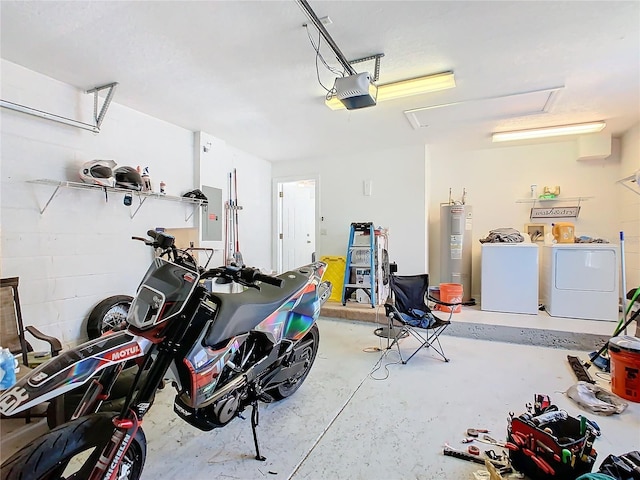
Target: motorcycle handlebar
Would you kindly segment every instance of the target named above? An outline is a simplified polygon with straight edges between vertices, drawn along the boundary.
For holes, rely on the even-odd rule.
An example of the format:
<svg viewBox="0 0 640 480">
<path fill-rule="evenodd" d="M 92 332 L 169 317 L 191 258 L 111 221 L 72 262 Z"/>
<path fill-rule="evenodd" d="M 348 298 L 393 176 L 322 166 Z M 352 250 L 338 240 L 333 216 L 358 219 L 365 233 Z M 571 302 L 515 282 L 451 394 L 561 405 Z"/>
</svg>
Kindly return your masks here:
<svg viewBox="0 0 640 480">
<path fill-rule="evenodd" d="M 280 278 L 275 277 L 258 272 L 255 276 L 255 280 L 275 286 L 279 288 L 282 288 L 284 284 L 284 280 Z"/>
<path fill-rule="evenodd" d="M 229 265 L 229 266 L 214 268 L 209 270 L 202 275 L 202 278 L 210 278 L 221 277 L 244 285 L 256 287 L 255 282 L 259 281 L 265 283 L 281 288 L 284 284 L 284 280 L 270 275 L 263 274 L 257 269 L 250 267 L 242 267 L 235 265 Z"/>
</svg>

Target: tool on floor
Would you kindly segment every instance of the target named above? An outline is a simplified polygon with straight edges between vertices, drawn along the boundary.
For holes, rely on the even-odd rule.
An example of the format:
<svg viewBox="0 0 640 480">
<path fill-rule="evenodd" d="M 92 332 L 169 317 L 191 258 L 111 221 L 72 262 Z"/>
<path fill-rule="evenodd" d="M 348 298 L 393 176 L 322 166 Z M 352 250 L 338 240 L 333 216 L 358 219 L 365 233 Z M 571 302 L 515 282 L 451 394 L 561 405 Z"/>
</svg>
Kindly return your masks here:
<svg viewBox="0 0 640 480">
<path fill-rule="evenodd" d="M 466 432 L 466 435 L 470 437 L 478 437 L 480 433 L 489 433 L 489 430 L 483 429 L 468 428 Z"/>
<path fill-rule="evenodd" d="M 588 370 L 591 366 L 595 364 L 595 360 L 591 359 L 598 359 L 608 348 L 609 342 L 605 342 L 605 344 L 596 352 L 590 355 L 590 360 L 583 363 L 575 356 L 567 356 L 568 361 L 576 376 L 581 381 L 585 381 L 589 383 L 595 383 Z M 640 309 L 638 309 L 621 325 L 619 325 L 611 338 L 617 337 L 621 333 L 627 328 L 629 324 L 636 320 L 640 314 Z M 640 295 L 640 287 L 636 290 L 636 294 Z M 629 307 L 634 304 L 630 303 Z"/>
<path fill-rule="evenodd" d="M 480 452 L 479 448 L 473 445 L 470 445 L 467 450 L 468 452 L 469 453 L 473 455 L 479 455 L 480 453 Z"/>
<path fill-rule="evenodd" d="M 485 461 L 489 461 L 500 473 L 510 473 L 513 469 L 507 464 L 493 460 L 483 458 L 478 455 L 471 454 L 467 452 L 454 449 L 449 445 L 445 444 L 443 451 L 444 455 L 480 464 L 485 465 Z"/>
</svg>

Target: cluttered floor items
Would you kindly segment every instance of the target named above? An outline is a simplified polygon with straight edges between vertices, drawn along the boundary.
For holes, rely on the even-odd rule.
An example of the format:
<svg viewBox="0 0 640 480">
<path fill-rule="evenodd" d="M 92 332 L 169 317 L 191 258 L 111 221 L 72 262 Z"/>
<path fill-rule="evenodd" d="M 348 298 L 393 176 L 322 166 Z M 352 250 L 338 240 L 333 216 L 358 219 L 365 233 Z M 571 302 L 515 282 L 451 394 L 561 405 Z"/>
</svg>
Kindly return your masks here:
<svg viewBox="0 0 640 480">
<path fill-rule="evenodd" d="M 527 478 L 533 480 L 585 480 L 589 479 L 610 480 L 640 480 L 640 452 L 634 451 L 619 456 L 611 455 L 601 464 L 598 474 L 592 473 L 597 457 L 594 441 L 602 434 L 600 428 L 596 422 L 582 415 L 572 416 L 566 411 L 558 409 L 547 395 L 535 394 L 533 404 L 526 403 L 526 412 L 517 416 L 510 411 L 507 421 L 507 433 L 505 442 L 493 438 L 486 429 L 469 428 L 461 442 L 463 448 L 456 448 L 446 443 L 443 450 L 444 455 L 484 465 L 488 471 L 476 471 L 476 478 L 488 478 L 492 480 L 507 478 Z"/>
</svg>

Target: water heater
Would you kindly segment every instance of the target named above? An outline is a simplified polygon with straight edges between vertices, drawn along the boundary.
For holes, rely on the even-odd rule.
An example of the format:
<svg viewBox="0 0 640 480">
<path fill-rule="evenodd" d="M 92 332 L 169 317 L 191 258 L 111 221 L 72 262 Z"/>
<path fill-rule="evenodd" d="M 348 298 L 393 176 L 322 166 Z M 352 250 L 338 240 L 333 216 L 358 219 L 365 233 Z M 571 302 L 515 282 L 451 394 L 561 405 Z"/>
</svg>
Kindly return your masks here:
<svg viewBox="0 0 640 480">
<path fill-rule="evenodd" d="M 471 284 L 472 274 L 472 206 L 463 204 L 442 204 L 440 213 L 441 231 L 441 258 L 440 279 L 441 283 L 455 283 L 463 285 L 463 301 L 470 300 L 472 292 Z"/>
</svg>

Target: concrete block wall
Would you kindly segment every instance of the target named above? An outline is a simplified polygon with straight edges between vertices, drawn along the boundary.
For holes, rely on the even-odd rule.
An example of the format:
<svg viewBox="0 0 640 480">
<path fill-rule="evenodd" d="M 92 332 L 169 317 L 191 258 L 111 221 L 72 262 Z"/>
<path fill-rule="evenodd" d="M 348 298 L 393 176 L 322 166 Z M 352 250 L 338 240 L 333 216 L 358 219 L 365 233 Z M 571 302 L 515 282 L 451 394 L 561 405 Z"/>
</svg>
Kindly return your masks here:
<svg viewBox="0 0 640 480">
<path fill-rule="evenodd" d="M 120 165 L 149 167 L 156 191 L 161 180 L 165 180 L 167 194 L 179 196 L 198 185 L 194 164 L 194 132 L 179 127 L 130 109 L 117 103 L 118 90 L 98 134 L 5 109 L 1 110 L 0 216 L 1 248 L 0 275 L 4 277 L 20 276 L 19 289 L 25 324 L 36 326 L 46 333 L 58 337 L 67 346 L 86 339 L 86 319 L 90 311 L 100 300 L 115 294 L 133 294 L 153 255 L 150 248 L 131 240 L 131 236 L 144 236 L 147 230 L 157 227 L 180 228 L 197 226 L 198 213 L 185 222 L 194 207 L 177 202 L 148 198 L 135 216 L 130 218 L 138 201 L 135 197 L 133 207 L 123 205 L 123 194 L 108 194 L 107 201 L 103 192 L 61 188 L 44 213 L 39 213 L 56 189 L 50 186 L 27 182 L 36 179 L 80 181 L 78 171 L 83 162 L 94 159 L 113 159 Z M 76 88 L 3 60 L 1 99 L 90 123 L 93 110 L 93 97 Z M 270 170 L 256 167 L 252 181 L 270 192 Z M 270 205 L 267 201 L 260 211 L 249 212 L 247 220 L 250 225 L 253 217 L 270 219 Z M 270 244 L 266 244 L 267 255 L 256 263 L 270 265 Z M 37 349 L 45 346 L 35 341 L 33 346 Z M 254 158 L 255 163 L 269 163 Z"/>
</svg>

